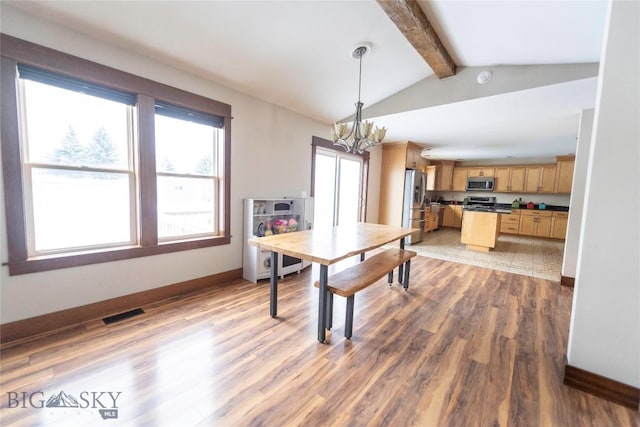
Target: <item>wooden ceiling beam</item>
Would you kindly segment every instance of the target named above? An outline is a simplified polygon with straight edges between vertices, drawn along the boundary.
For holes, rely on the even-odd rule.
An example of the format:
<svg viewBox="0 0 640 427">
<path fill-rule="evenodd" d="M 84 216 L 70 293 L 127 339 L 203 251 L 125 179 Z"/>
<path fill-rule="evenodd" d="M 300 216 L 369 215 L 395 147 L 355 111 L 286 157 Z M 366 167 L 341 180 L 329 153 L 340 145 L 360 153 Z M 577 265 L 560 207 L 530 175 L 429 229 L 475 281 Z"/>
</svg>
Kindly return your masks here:
<svg viewBox="0 0 640 427">
<path fill-rule="evenodd" d="M 443 78 L 455 75 L 456 71 L 456 65 L 443 45 L 433 27 L 420 7 L 416 0 L 377 0 L 377 2 L 402 33 L 428 64 L 438 78 Z"/>
</svg>

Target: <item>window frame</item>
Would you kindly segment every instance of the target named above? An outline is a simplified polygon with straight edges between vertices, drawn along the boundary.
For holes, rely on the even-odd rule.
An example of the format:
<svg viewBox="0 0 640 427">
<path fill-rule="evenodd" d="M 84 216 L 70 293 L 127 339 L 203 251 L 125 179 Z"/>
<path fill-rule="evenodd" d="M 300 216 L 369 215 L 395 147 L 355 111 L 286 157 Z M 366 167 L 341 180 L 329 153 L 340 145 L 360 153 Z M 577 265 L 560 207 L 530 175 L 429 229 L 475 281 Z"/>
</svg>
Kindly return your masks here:
<svg viewBox="0 0 640 427">
<path fill-rule="evenodd" d="M 118 168 L 110 168 L 102 165 L 96 166 L 48 162 L 40 160 L 35 161 L 31 160 L 29 151 L 31 147 L 29 143 L 21 144 L 23 183 L 23 192 L 25 211 L 26 234 L 28 257 L 37 257 L 62 254 L 62 256 L 73 251 L 89 251 L 97 249 L 119 248 L 125 245 L 130 246 L 136 245 L 138 240 L 137 191 L 137 177 L 134 159 L 134 148 L 135 142 L 132 136 L 134 124 L 134 117 L 133 105 L 116 99 L 128 107 L 126 116 L 128 137 L 127 144 L 127 162 L 126 167 Z M 107 243 L 55 249 L 36 250 L 36 244 L 33 191 L 32 179 L 34 170 L 53 170 L 79 172 L 91 172 L 106 173 L 118 175 L 126 175 L 128 184 L 129 220 L 129 229 L 130 241 L 120 243 Z M 26 108 L 25 82 L 17 78 L 18 117 L 27 117 Z M 20 122 L 20 130 L 28 137 L 26 122 Z M 67 90 L 72 90 L 52 83 L 52 86 Z"/>
<path fill-rule="evenodd" d="M 230 204 L 231 106 L 227 104 L 74 56 L 0 33 L 0 106 L 1 110 L 0 131 L 6 217 L 9 275 L 16 275 L 188 250 L 230 244 Z M 134 117 L 137 143 L 135 157 L 138 189 L 134 196 L 139 207 L 138 214 L 139 240 L 136 245 L 121 247 L 35 257 L 28 257 L 22 161 L 19 133 L 17 66 L 18 62 L 118 90 L 137 94 Z M 154 125 L 155 103 L 156 99 L 189 109 L 221 117 L 223 121 L 224 140 L 219 148 L 224 154 L 219 160 L 223 170 L 217 190 L 217 208 L 219 236 L 202 238 L 191 238 L 180 241 L 159 242 L 157 234 L 155 136 Z"/>
<path fill-rule="evenodd" d="M 315 162 L 317 152 L 319 148 L 323 150 L 336 152 L 338 154 L 345 154 L 344 148 L 336 145 L 331 141 L 317 136 L 312 136 L 311 165 L 311 186 L 310 196 L 315 197 L 315 174 L 316 166 Z M 370 153 L 366 151 L 360 154 L 356 153 L 350 155 L 354 157 L 360 157 L 362 160 L 362 173 L 361 182 L 362 186 L 361 190 L 362 196 L 360 214 L 361 221 L 366 221 L 367 207 L 368 184 Z"/>
</svg>

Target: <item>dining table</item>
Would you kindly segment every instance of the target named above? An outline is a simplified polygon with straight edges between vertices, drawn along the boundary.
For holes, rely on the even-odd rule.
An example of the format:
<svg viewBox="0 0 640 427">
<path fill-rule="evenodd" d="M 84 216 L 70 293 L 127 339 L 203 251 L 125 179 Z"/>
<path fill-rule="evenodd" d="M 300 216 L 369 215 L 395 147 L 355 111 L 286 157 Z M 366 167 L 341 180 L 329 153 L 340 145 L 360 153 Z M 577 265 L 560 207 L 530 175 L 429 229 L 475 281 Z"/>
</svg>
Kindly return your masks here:
<svg viewBox="0 0 640 427">
<path fill-rule="evenodd" d="M 414 228 L 403 227 L 361 222 L 335 226 L 321 226 L 312 229 L 260 237 L 253 237 L 247 240 L 249 245 L 256 246 L 263 250 L 271 251 L 270 268 L 270 316 L 277 317 L 278 267 L 278 258 L 280 254 L 286 255 L 319 264 L 320 268 L 319 277 L 318 331 L 318 341 L 324 343 L 326 338 L 327 306 L 328 267 L 348 258 L 359 255 L 361 260 L 365 258 L 365 253 L 389 243 L 399 241 L 400 248 L 404 250 L 405 242 L 405 237 L 418 230 Z M 402 274 L 402 264 L 399 268 L 399 278 Z"/>
</svg>

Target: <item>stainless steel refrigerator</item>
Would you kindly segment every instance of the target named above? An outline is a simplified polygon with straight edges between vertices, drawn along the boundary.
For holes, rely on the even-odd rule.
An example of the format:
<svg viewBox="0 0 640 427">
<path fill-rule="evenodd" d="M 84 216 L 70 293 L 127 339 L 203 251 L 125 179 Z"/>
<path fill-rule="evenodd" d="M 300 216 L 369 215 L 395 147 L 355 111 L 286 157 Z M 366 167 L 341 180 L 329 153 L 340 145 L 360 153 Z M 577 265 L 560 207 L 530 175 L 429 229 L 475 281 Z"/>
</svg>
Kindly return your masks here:
<svg viewBox="0 0 640 427">
<path fill-rule="evenodd" d="M 403 227 L 418 228 L 420 230 L 413 233 L 404 240 L 407 244 L 411 245 L 422 241 L 424 237 L 425 209 L 427 176 L 425 173 L 415 170 L 406 170 L 405 175 L 405 183 L 402 222 Z"/>
</svg>

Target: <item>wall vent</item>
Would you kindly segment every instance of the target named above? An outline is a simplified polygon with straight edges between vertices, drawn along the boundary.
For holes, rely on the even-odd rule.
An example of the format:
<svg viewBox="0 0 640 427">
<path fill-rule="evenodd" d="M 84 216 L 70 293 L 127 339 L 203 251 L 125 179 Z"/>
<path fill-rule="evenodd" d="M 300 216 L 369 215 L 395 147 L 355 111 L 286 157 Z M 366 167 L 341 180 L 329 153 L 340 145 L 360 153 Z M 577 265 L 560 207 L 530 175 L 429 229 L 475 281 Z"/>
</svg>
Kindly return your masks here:
<svg viewBox="0 0 640 427">
<path fill-rule="evenodd" d="M 137 308 L 132 310 L 121 313 L 111 316 L 103 318 L 103 322 L 107 325 L 121 321 L 145 313 L 141 308 Z"/>
</svg>

